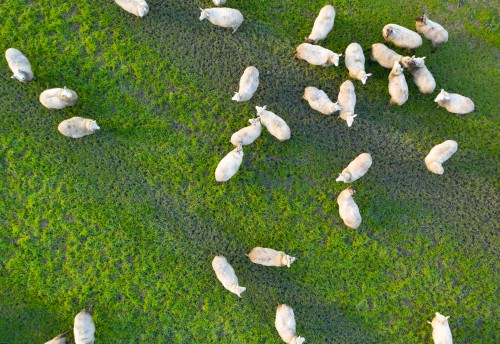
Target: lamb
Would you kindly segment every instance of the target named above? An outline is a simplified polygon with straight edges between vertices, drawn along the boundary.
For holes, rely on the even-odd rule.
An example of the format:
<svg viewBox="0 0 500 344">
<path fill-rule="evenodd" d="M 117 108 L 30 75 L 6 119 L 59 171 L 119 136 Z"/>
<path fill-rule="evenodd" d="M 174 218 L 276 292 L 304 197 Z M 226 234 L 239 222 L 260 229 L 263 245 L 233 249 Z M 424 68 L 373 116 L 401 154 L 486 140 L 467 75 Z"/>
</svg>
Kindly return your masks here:
<svg viewBox="0 0 500 344">
<path fill-rule="evenodd" d="M 420 58 L 416 58 L 413 55 L 412 61 L 409 65 L 409 68 L 412 75 L 415 83 L 419 89 L 420 93 L 433 93 L 435 89 L 436 85 L 435 80 L 430 72 L 425 65 L 425 60 L 424 62 L 425 57 Z"/>
<path fill-rule="evenodd" d="M 13 48 L 8 48 L 5 53 L 5 56 L 9 67 L 12 71 L 14 73 L 11 78 L 15 78 L 22 82 L 27 82 L 32 80 L 34 76 L 31 67 L 30 63 L 28 59 L 22 52 L 17 49 Z"/>
<path fill-rule="evenodd" d="M 398 61 L 394 62 L 394 66 L 389 75 L 389 84 L 388 86 L 389 90 L 389 94 L 391 95 L 390 104 L 396 104 L 402 106 L 408 99 L 408 86 L 405 77 L 403 73 L 403 69 Z"/>
<path fill-rule="evenodd" d="M 331 5 L 326 5 L 320 10 L 319 14 L 315 20 L 311 34 L 307 37 L 305 37 L 307 43 L 314 44 L 321 40 L 324 40 L 328 34 L 332 29 L 334 24 L 335 14 L 335 8 Z"/>
<path fill-rule="evenodd" d="M 239 282 L 234 270 L 227 260 L 224 256 L 220 255 L 221 256 L 215 256 L 212 262 L 212 266 L 215 272 L 217 277 L 224 287 L 228 290 L 240 297 L 242 292 L 247 288 L 239 286 Z"/>
<path fill-rule="evenodd" d="M 100 129 L 95 120 L 88 119 L 80 117 L 73 117 L 63 121 L 58 125 L 58 129 L 61 134 L 68 137 L 75 138 L 80 138 L 87 135 L 93 134 L 95 131 Z"/>
<path fill-rule="evenodd" d="M 448 322 L 449 316 L 445 316 L 436 311 L 435 316 L 432 320 L 432 322 L 428 321 L 426 322 L 432 325 L 433 330 L 432 334 L 433 340 L 435 344 L 453 344 L 451 331 Z"/>
<path fill-rule="evenodd" d="M 75 91 L 65 88 L 55 88 L 46 90 L 41 93 L 39 99 L 42 105 L 50 109 L 62 109 L 68 106 L 73 106 L 78 102 L 78 97 Z"/>
<path fill-rule="evenodd" d="M 448 32 L 439 24 L 430 20 L 428 17 L 428 14 L 424 14 L 416 19 L 416 31 L 420 34 L 424 34 L 422 35 L 431 41 L 433 45 L 432 52 L 435 52 L 438 47 L 442 44 L 448 42 Z"/>
<path fill-rule="evenodd" d="M 458 142 L 451 140 L 447 140 L 440 144 L 434 146 L 424 160 L 428 170 L 436 174 L 442 175 L 444 173 L 444 169 L 442 163 L 449 159 L 457 150 L 458 146 Z"/>
<path fill-rule="evenodd" d="M 286 266 L 289 268 L 291 263 L 295 262 L 295 257 L 290 256 L 281 251 L 277 251 L 273 249 L 267 248 L 258 247 L 254 247 L 249 254 L 245 254 L 253 263 L 262 265 L 267 266 L 275 266 L 279 267 Z"/>
<path fill-rule="evenodd" d="M 66 344 L 66 335 L 69 333 L 67 332 L 60 334 L 52 339 L 52 340 L 45 342 L 45 344 Z"/>
<path fill-rule="evenodd" d="M 239 86 L 239 91 L 235 93 L 232 99 L 238 102 L 250 100 L 253 95 L 258 87 L 259 83 L 259 71 L 253 66 L 251 66 L 246 68 L 243 74 L 240 79 Z"/>
<path fill-rule="evenodd" d="M 384 26 L 382 31 L 384 39 L 389 42 L 391 42 L 395 45 L 402 48 L 407 48 L 411 54 L 414 50 L 422 45 L 422 40 L 421 36 L 417 33 L 402 26 L 394 24 L 388 24 Z"/>
<path fill-rule="evenodd" d="M 311 64 L 326 67 L 333 65 L 338 66 L 339 62 L 339 58 L 343 54 L 337 54 L 332 51 L 325 48 L 307 43 L 302 43 L 297 47 L 295 56 L 306 61 Z"/>
<path fill-rule="evenodd" d="M 145 0 L 115 0 L 115 3 L 121 7 L 126 11 L 139 17 L 142 18 L 149 12 L 149 7 Z"/>
<path fill-rule="evenodd" d="M 383 44 L 379 43 L 376 43 L 372 45 L 371 59 L 379 63 L 383 67 L 387 68 L 392 69 L 394 65 L 394 62 L 398 61 L 404 68 L 408 68 L 409 64 L 412 60 L 412 58 L 408 56 L 405 57 L 397 53 Z"/>
<path fill-rule="evenodd" d="M 339 117 L 347 122 L 348 127 L 352 126 L 354 119 L 357 115 L 354 112 L 356 102 L 356 98 L 355 89 L 353 83 L 349 80 L 347 80 L 341 84 L 340 89 L 338 96 L 338 103 L 341 108 Z"/>
<path fill-rule="evenodd" d="M 234 133 L 231 137 L 231 142 L 234 146 L 238 146 L 240 144 L 244 145 L 248 145 L 252 143 L 261 135 L 262 127 L 261 123 L 259 118 L 248 119 L 251 125 L 243 128 Z"/>
<path fill-rule="evenodd" d="M 268 130 L 270 134 L 277 138 L 280 142 L 290 139 L 291 135 L 291 131 L 289 126 L 287 124 L 283 119 L 272 112 L 266 110 L 266 106 L 262 107 L 256 106 L 257 115 L 260 119 L 262 125 Z"/>
<path fill-rule="evenodd" d="M 304 92 L 303 99 L 307 100 L 311 108 L 325 115 L 330 115 L 337 111 L 341 110 L 341 108 L 338 104 L 338 102 L 332 102 L 329 98 L 327 94 L 323 91 L 315 87 L 310 86 L 305 88 Z"/>
<path fill-rule="evenodd" d="M 217 182 L 225 182 L 229 180 L 233 175 L 237 173 L 242 162 L 243 156 L 242 143 L 239 143 L 237 148 L 228 153 L 219 163 L 215 171 L 215 178 Z"/>
<path fill-rule="evenodd" d="M 339 213 L 345 225 L 351 228 L 356 229 L 361 225 L 362 219 L 360 214 L 359 209 L 352 196 L 354 195 L 355 191 L 349 188 L 342 191 L 337 198 L 337 202 L 339 206 Z"/>
<path fill-rule="evenodd" d="M 233 29 L 233 33 L 235 33 L 242 23 L 244 19 L 242 13 L 236 9 L 223 7 L 219 8 L 212 8 L 204 9 L 200 8 L 201 11 L 200 20 L 208 19 L 208 21 L 214 25 Z"/>
<path fill-rule="evenodd" d="M 213 2 L 216 6 L 220 6 L 225 4 L 226 2 L 226 0 L 213 0 Z"/>
<path fill-rule="evenodd" d="M 372 159 L 370 153 L 362 153 L 353 160 L 339 175 L 336 181 L 341 181 L 345 183 L 350 183 L 355 181 L 362 177 L 368 170 L 372 164 Z"/>
<path fill-rule="evenodd" d="M 293 309 L 289 305 L 285 304 L 281 304 L 277 306 L 275 325 L 278 333 L 284 342 L 288 344 L 301 344 L 305 342 L 305 338 L 296 335 L 296 324 Z"/>
<path fill-rule="evenodd" d="M 75 316 L 74 323 L 74 338 L 75 344 L 93 344 L 95 339 L 95 325 L 93 321 L 91 311 L 84 309 Z"/>
<path fill-rule="evenodd" d="M 438 102 L 438 106 L 446 108 L 446 110 L 452 113 L 459 114 L 466 114 L 474 111 L 474 105 L 473 101 L 469 98 L 461 95 L 452 93 L 448 93 L 442 88 L 441 91 L 435 99 L 434 102 Z"/>
<path fill-rule="evenodd" d="M 365 59 L 363 51 L 361 46 L 357 43 L 350 43 L 346 49 L 345 54 L 345 64 L 349 72 L 350 77 L 361 81 L 363 85 L 365 85 L 367 78 L 373 74 L 369 73 L 365 73 Z"/>
</svg>

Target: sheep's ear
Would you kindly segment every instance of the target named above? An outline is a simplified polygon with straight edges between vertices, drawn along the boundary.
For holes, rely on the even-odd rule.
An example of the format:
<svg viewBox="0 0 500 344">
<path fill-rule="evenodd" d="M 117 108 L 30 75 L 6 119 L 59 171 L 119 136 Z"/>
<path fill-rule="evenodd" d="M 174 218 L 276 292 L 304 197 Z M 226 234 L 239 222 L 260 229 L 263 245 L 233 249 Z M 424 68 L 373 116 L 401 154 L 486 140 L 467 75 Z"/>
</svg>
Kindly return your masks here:
<svg viewBox="0 0 500 344">
<path fill-rule="evenodd" d="M 371 74 L 373 73 L 369 73 L 365 75 L 368 77 L 373 75 Z"/>
<path fill-rule="evenodd" d="M 432 322 L 428 321 L 427 322 L 427 323 L 432 325 Z"/>
<path fill-rule="evenodd" d="M 447 320 L 451 317 L 449 316 L 447 316 L 446 315 L 445 320 Z"/>
<path fill-rule="evenodd" d="M 427 58 L 425 57 L 425 56 L 421 58 L 423 59 Z"/>
<path fill-rule="evenodd" d="M 341 54 L 337 55 L 340 57 L 343 55 Z"/>
<path fill-rule="evenodd" d="M 15 74 L 10 77 L 12 78 L 16 78 Z"/>
</svg>

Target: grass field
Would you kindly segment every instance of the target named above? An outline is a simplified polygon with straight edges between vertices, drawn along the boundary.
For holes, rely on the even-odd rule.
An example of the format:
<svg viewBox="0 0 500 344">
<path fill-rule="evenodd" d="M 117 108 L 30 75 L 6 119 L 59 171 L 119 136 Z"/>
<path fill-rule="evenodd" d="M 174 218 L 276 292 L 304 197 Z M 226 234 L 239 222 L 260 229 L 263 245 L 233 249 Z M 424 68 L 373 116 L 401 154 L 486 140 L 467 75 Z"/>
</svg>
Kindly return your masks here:
<svg viewBox="0 0 500 344">
<path fill-rule="evenodd" d="M 388 107 L 387 70 L 370 61 L 365 68 L 373 74 L 365 86 L 355 80 L 358 116 L 350 129 L 336 117 L 321 116 L 300 99 L 305 86 L 317 86 L 336 99 L 340 84 L 349 77 L 342 58 L 339 67 L 318 68 L 293 58 L 294 49 L 310 31 L 315 17 L 326 1 L 292 0 L 228 0 L 227 7 L 239 8 L 246 20 L 236 33 L 199 21 L 198 6 L 211 7 L 211 0 L 183 1 L 149 0 L 150 13 L 142 20 L 122 10 L 110 0 L 3 0 L 0 4 L 0 41 L 4 50 L 13 46 L 27 54 L 38 80 L 24 84 L 14 80 L 5 60 L 0 65 L 0 343 L 41 343 L 72 328 L 73 317 L 83 308 L 93 304 L 97 343 L 281 343 L 274 326 L 276 304 L 287 303 L 294 307 L 298 333 L 310 343 L 432 343 L 430 320 L 436 311 L 451 316 L 450 325 L 455 343 L 499 343 L 499 180 L 500 6 L 494 1 L 437 1 L 336 1 L 335 28 L 320 45 L 340 53 L 354 40 L 367 50 L 374 42 L 382 42 L 381 28 L 390 21 L 414 29 L 414 19 L 425 9 L 450 32 L 450 41 L 431 54 L 431 43 L 425 40 L 416 56 L 427 56 L 426 63 L 439 85 L 433 95 L 421 95 L 409 76 L 410 99 L 401 107 Z M 213 174 L 219 160 L 233 148 L 228 138 L 255 116 L 255 105 L 264 106 L 284 118 L 292 129 L 292 139 L 281 144 L 265 130 L 254 144 L 244 147 L 245 159 L 238 173 L 228 183 L 217 185 Z M 371 152 L 374 163 L 368 173 L 353 185 L 364 223 L 356 230 L 345 227 L 339 217 L 336 197 L 347 186 L 334 181 L 340 171 L 360 152 Z M 278 248 L 298 258 L 291 268 L 268 268 L 250 263 L 244 255 L 255 246 Z M 241 299 L 221 287 L 209 263 L 216 254 L 225 254 L 246 290 Z M 460 117 L 435 108 L 434 98 L 441 88 L 473 98 L 476 112 Z M 458 152 L 446 163 L 444 176 L 427 172 L 423 159 L 431 147 L 449 138 L 458 141 Z M 76 91 L 81 99 L 76 107 L 50 111 L 40 104 L 37 97 L 44 89 L 65 86 Z M 95 119 L 103 130 L 76 141 L 60 135 L 56 125 L 73 115 Z M 252 64 L 260 70 L 260 86 L 251 100 L 240 104 L 231 100 L 243 70 Z"/>
</svg>

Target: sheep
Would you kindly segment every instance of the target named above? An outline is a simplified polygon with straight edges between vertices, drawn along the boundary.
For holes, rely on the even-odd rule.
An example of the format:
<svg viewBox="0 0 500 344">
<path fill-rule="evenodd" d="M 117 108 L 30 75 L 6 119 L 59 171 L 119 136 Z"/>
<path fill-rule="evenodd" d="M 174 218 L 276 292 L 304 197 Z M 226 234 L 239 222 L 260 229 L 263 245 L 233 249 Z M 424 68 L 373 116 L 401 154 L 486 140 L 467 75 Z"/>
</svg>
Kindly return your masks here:
<svg viewBox="0 0 500 344">
<path fill-rule="evenodd" d="M 394 24 L 388 24 L 384 26 L 382 31 L 384 39 L 389 42 L 391 42 L 395 45 L 399 47 L 408 49 L 411 55 L 414 50 L 422 45 L 422 40 L 421 36 L 417 33 L 402 26 Z"/>
<path fill-rule="evenodd" d="M 60 334 L 49 341 L 45 342 L 45 344 L 66 344 L 66 337 L 69 332 L 65 332 L 65 333 Z"/>
<path fill-rule="evenodd" d="M 95 339 L 94 334 L 95 336 L 95 325 L 93 321 L 91 311 L 84 309 L 75 316 L 74 323 L 74 329 L 73 327 L 74 334 L 74 338 L 75 344 L 93 344 Z"/>
<path fill-rule="evenodd" d="M 436 311 L 435 316 L 432 320 L 432 322 L 428 321 L 426 322 L 432 325 L 433 330 L 432 334 L 433 340 L 435 344 L 453 344 L 451 331 L 448 322 L 449 316 L 445 316 Z"/>
<path fill-rule="evenodd" d="M 301 344 L 305 342 L 305 338 L 296 335 L 296 324 L 293 309 L 289 305 L 285 304 L 281 304 L 277 306 L 275 325 L 278 333 L 284 342 L 288 344 Z"/>
<path fill-rule="evenodd" d="M 50 109 L 62 109 L 68 106 L 74 106 L 78 100 L 77 94 L 72 90 L 65 88 L 58 88 L 48 89 L 44 91 L 40 94 L 39 99 L 42 105 Z"/>
<path fill-rule="evenodd" d="M 437 23 L 432 21 L 428 18 L 428 14 L 424 14 L 416 19 L 416 30 L 419 34 L 423 34 L 425 38 L 429 39 L 433 45 L 432 52 L 435 52 L 438 47 L 442 44 L 448 42 L 448 33 L 441 25 Z"/>
<path fill-rule="evenodd" d="M 447 140 L 442 143 L 435 146 L 430 150 L 429 154 L 425 157 L 424 161 L 426 165 L 428 170 L 436 174 L 442 175 L 444 173 L 444 169 L 442 163 L 449 159 L 457 150 L 458 146 L 458 142 L 451 140 Z"/>
<path fill-rule="evenodd" d="M 121 7 L 126 11 L 139 17 L 142 18 L 149 12 L 149 7 L 145 0 L 115 0 L 115 3 Z"/>
<path fill-rule="evenodd" d="M 327 94 L 323 91 L 315 87 L 310 86 L 305 88 L 304 92 L 303 99 L 307 100 L 311 108 L 325 115 L 330 115 L 337 111 L 341 110 L 341 108 L 338 104 L 338 102 L 332 102 L 329 98 Z"/>
<path fill-rule="evenodd" d="M 361 46 L 357 43 L 350 43 L 346 49 L 345 54 L 345 64 L 349 72 L 350 77 L 361 81 L 363 85 L 365 85 L 367 78 L 373 74 L 369 73 L 365 73 L 365 59 L 363 51 Z"/>
<path fill-rule="evenodd" d="M 200 21 L 206 19 L 214 25 L 233 29 L 233 33 L 235 33 L 242 23 L 244 19 L 242 13 L 236 9 L 223 7 L 221 8 L 212 8 L 202 9 L 200 6 L 201 13 L 200 17 Z"/>
<path fill-rule="evenodd" d="M 379 43 L 372 44 L 371 59 L 377 62 L 383 67 L 387 68 L 392 69 L 396 60 L 405 68 L 409 68 L 409 64 L 412 60 L 412 58 L 408 56 L 403 56 L 397 53 L 383 44 Z"/>
<path fill-rule="evenodd" d="M 341 181 L 345 183 L 350 183 L 355 181 L 362 177 L 368 170 L 372 164 L 372 159 L 370 153 L 363 153 L 358 156 L 351 162 L 349 164 L 339 175 L 336 181 Z"/>
<path fill-rule="evenodd" d="M 259 118 L 248 119 L 251 125 L 243 128 L 234 133 L 231 137 L 230 141 L 234 146 L 238 146 L 240 144 L 244 145 L 248 145 L 252 143 L 261 135 L 262 127 L 261 123 Z"/>
<path fill-rule="evenodd" d="M 273 249 L 267 248 L 258 247 L 254 247 L 249 254 L 245 254 L 253 263 L 262 265 L 267 266 L 275 266 L 279 267 L 286 266 L 289 268 L 291 263 L 295 262 L 295 257 L 290 256 L 281 251 L 277 251 Z"/>
<path fill-rule="evenodd" d="M 268 130 L 270 134 L 277 138 L 280 142 L 290 139 L 291 135 L 291 131 L 289 126 L 287 124 L 283 119 L 272 112 L 266 110 L 266 106 L 262 107 L 256 106 L 257 115 L 260 119 L 262 125 Z"/>
<path fill-rule="evenodd" d="M 213 2 L 216 6 L 220 6 L 225 4 L 226 2 L 226 0 L 213 0 Z"/>
<path fill-rule="evenodd" d="M 12 71 L 14 73 L 11 78 L 15 78 L 22 82 L 26 82 L 31 81 L 34 77 L 31 67 L 31 65 L 28 59 L 22 52 L 17 49 L 13 48 L 8 48 L 5 53 L 5 57 L 7 61 L 9 67 Z"/>
<path fill-rule="evenodd" d="M 302 43 L 297 47 L 296 52 L 296 57 L 304 60 L 311 64 L 326 67 L 333 65 L 338 66 L 339 62 L 339 58 L 343 54 L 337 54 L 332 51 L 325 48 L 307 43 Z"/>
<path fill-rule="evenodd" d="M 348 127 L 352 126 L 354 119 L 357 115 L 354 112 L 356 102 L 356 98 L 355 89 L 353 83 L 349 80 L 347 80 L 341 84 L 340 89 L 338 96 L 338 105 L 341 107 L 339 117 L 347 122 Z"/>
<path fill-rule="evenodd" d="M 253 95 L 258 87 L 259 83 L 259 71 L 253 66 L 251 66 L 246 68 L 243 74 L 240 79 L 239 86 L 239 91 L 235 93 L 232 99 L 233 100 L 238 102 L 250 100 Z"/>
<path fill-rule="evenodd" d="M 461 95 L 447 92 L 442 88 L 441 91 L 435 99 L 434 102 L 438 102 L 438 107 L 443 107 L 449 112 L 457 114 L 466 114 L 474 111 L 474 105 L 473 101 L 469 98 Z"/>
<path fill-rule="evenodd" d="M 68 137 L 75 138 L 80 138 L 87 135 L 93 134 L 95 131 L 100 129 L 95 120 L 88 119 L 80 117 L 73 117 L 63 121 L 58 125 L 58 129 L 61 134 Z"/>
<path fill-rule="evenodd" d="M 403 69 L 397 60 L 395 62 L 392 70 L 389 75 L 389 82 L 388 86 L 389 90 L 389 94 L 391 95 L 390 104 L 396 104 L 400 106 L 404 104 L 408 99 L 408 86 L 405 77 L 403 73 Z"/>
<path fill-rule="evenodd" d="M 236 149 L 235 149 L 230 152 L 219 162 L 217 167 L 215 171 L 215 178 L 217 182 L 225 182 L 229 180 L 233 175 L 237 173 L 242 162 L 243 155 L 242 143 L 239 143 Z"/>
<path fill-rule="evenodd" d="M 224 287 L 228 290 L 240 297 L 242 292 L 247 288 L 239 286 L 239 282 L 234 270 L 227 260 L 224 256 L 220 255 L 221 256 L 215 256 L 212 262 L 212 266 L 215 272 L 217 277 Z"/>
<path fill-rule="evenodd" d="M 311 44 L 315 44 L 319 41 L 325 39 L 328 34 L 332 29 L 334 24 L 335 14 L 335 8 L 331 5 L 325 5 L 320 11 L 314 23 L 311 33 L 308 37 L 305 37 L 306 42 Z"/>
<path fill-rule="evenodd" d="M 347 188 L 340 193 L 337 199 L 337 202 L 339 206 L 339 213 L 345 225 L 351 228 L 356 229 L 361 225 L 362 219 L 360 214 L 359 209 L 353 198 L 355 192 L 352 188 Z"/>
<path fill-rule="evenodd" d="M 425 65 L 425 60 L 424 62 L 425 57 L 420 58 L 416 58 L 413 55 L 412 60 L 413 61 L 409 64 L 409 68 L 412 75 L 415 83 L 419 89 L 420 93 L 433 93 L 436 87 L 436 82 L 432 75 Z"/>
</svg>

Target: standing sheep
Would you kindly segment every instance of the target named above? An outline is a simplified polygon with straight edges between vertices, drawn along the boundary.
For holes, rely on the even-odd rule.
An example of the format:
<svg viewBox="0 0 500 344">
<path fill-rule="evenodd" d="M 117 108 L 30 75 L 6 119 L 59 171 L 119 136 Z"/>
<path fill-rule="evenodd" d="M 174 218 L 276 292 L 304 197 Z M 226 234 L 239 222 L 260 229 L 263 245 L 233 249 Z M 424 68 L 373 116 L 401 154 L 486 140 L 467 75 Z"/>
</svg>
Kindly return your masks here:
<svg viewBox="0 0 500 344">
<path fill-rule="evenodd" d="M 52 340 L 45 342 L 45 344 L 66 344 L 66 337 L 68 333 L 69 332 L 65 332 L 65 333 L 60 334 L 52 339 Z"/>
<path fill-rule="evenodd" d="M 287 124 L 283 119 L 272 112 L 266 110 L 266 106 L 262 107 L 256 106 L 257 115 L 260 119 L 261 123 L 265 126 L 269 133 L 275 137 L 280 141 L 284 141 L 290 139 L 291 135 L 291 131 L 289 126 Z"/>
<path fill-rule="evenodd" d="M 335 8 L 331 5 L 326 5 L 320 10 L 319 14 L 315 20 L 311 34 L 307 37 L 305 37 L 307 43 L 314 44 L 321 40 L 324 40 L 328 34 L 332 29 L 334 24 L 335 14 Z"/>
<path fill-rule="evenodd" d="M 305 342 L 305 338 L 296 335 L 296 324 L 293 309 L 289 305 L 285 304 L 281 304 L 277 306 L 275 325 L 278 333 L 284 342 L 288 344 L 301 344 Z"/>
<path fill-rule="evenodd" d="M 273 249 L 267 248 L 258 247 L 254 247 L 249 254 L 245 254 L 253 263 L 262 265 L 267 266 L 275 266 L 279 267 L 286 266 L 289 268 L 291 263 L 295 262 L 295 257 L 290 256 L 281 251 L 277 251 Z"/>
<path fill-rule="evenodd" d="M 225 4 L 226 2 L 226 0 L 213 0 L 213 2 L 216 6 L 220 6 Z"/>
<path fill-rule="evenodd" d="M 307 43 L 302 43 L 297 47 L 295 56 L 306 61 L 311 64 L 326 67 L 333 65 L 338 66 L 339 62 L 339 58 L 343 54 L 337 54 L 332 51 L 325 48 Z"/>
<path fill-rule="evenodd" d="M 232 99 L 233 100 L 238 102 L 250 100 L 253 95 L 257 89 L 259 84 L 259 71 L 253 66 L 251 66 L 246 68 L 243 74 L 240 79 L 239 86 L 239 91 L 235 93 Z"/>
<path fill-rule="evenodd" d="M 74 338 L 75 344 L 93 344 L 95 339 L 95 325 L 93 321 L 91 311 L 84 309 L 75 316 L 74 323 Z"/>
<path fill-rule="evenodd" d="M 448 111 L 452 113 L 459 114 L 466 114 L 474 111 L 474 105 L 473 101 L 469 98 L 461 95 L 452 93 L 448 93 L 442 88 L 441 91 L 435 99 L 434 102 L 438 102 L 438 106 L 443 107 Z"/>
<path fill-rule="evenodd" d="M 350 183 L 355 181 L 362 177 L 368 170 L 372 164 L 372 159 L 370 153 L 362 153 L 353 160 L 339 175 L 336 181 L 341 181 L 345 183 Z"/>
<path fill-rule="evenodd" d="M 357 43 L 350 43 L 346 49 L 345 54 L 345 64 L 349 72 L 350 77 L 361 81 L 363 85 L 365 85 L 367 78 L 373 74 L 369 73 L 365 73 L 365 59 L 363 51 L 361 46 Z"/>
<path fill-rule="evenodd" d="M 337 111 L 341 110 L 341 108 L 338 104 L 338 102 L 333 103 L 325 92 L 315 87 L 310 86 L 305 88 L 304 92 L 303 99 L 307 100 L 311 108 L 325 115 L 330 115 Z"/>
<path fill-rule="evenodd" d="M 247 288 L 239 286 L 239 282 L 234 270 L 227 260 L 224 256 L 220 255 L 221 256 L 215 256 L 212 262 L 212 266 L 215 272 L 217 277 L 224 287 L 228 290 L 240 297 L 242 292 Z"/>
<path fill-rule="evenodd" d="M 425 57 L 420 58 L 416 58 L 413 55 L 412 60 L 413 61 L 409 64 L 409 68 L 412 75 L 415 83 L 419 89 L 420 93 L 429 93 L 427 94 L 433 93 L 436 87 L 436 82 L 432 75 L 425 65 L 425 60 L 424 62 Z"/>
<path fill-rule="evenodd" d="M 217 167 L 215 171 L 215 178 L 217 182 L 225 182 L 229 180 L 233 175 L 237 173 L 242 162 L 243 155 L 242 143 L 239 143 L 236 149 L 235 149 L 230 152 L 219 162 Z"/>
<path fill-rule="evenodd" d="M 435 344 L 453 344 L 451 331 L 448 322 L 449 316 L 445 316 L 436 311 L 435 316 L 432 320 L 432 322 L 428 321 L 426 322 L 432 325 L 433 330 L 432 334 L 433 340 Z"/>
<path fill-rule="evenodd" d="M 389 75 L 389 86 L 388 84 L 389 92 L 390 96 L 391 94 L 390 104 L 396 104 L 402 106 L 408 99 L 408 86 L 405 77 L 403 73 L 403 69 L 400 64 L 396 61 Z"/>
<path fill-rule="evenodd" d="M 68 106 L 73 106 L 78 102 L 78 97 L 75 91 L 65 88 L 58 88 L 48 89 L 44 91 L 40 94 L 39 99 L 42 105 L 50 109 L 62 109 Z"/>
<path fill-rule="evenodd" d="M 449 159 L 457 150 L 458 146 L 457 142 L 452 140 L 447 140 L 440 144 L 434 146 L 424 160 L 428 170 L 436 174 L 442 175 L 444 173 L 444 169 L 442 163 Z"/>
<path fill-rule="evenodd" d="M 240 11 L 236 9 L 223 7 L 221 8 L 210 8 L 204 9 L 200 8 L 201 11 L 200 20 L 208 19 L 209 22 L 217 26 L 228 28 L 232 28 L 234 34 L 243 22 L 244 18 Z"/>
<path fill-rule="evenodd" d="M 394 24 L 388 24 L 384 26 L 382 31 L 384 39 L 389 42 L 391 42 L 395 45 L 399 47 L 408 49 L 411 55 L 414 50 L 422 45 L 422 40 L 421 36 L 417 33 L 402 26 Z"/>
<path fill-rule="evenodd" d="M 387 68 L 392 69 L 394 65 L 394 62 L 398 61 L 404 68 L 408 68 L 409 64 L 412 60 L 412 58 L 408 56 L 405 57 L 397 53 L 383 44 L 379 43 L 376 43 L 372 45 L 371 59 L 379 63 L 383 67 Z"/>
<path fill-rule="evenodd" d="M 347 80 L 341 84 L 340 89 L 338 96 L 338 104 L 341 108 L 339 117 L 347 122 L 348 127 L 352 126 L 354 119 L 358 114 L 354 114 L 354 111 L 356 103 L 356 98 L 355 89 L 353 83 L 349 80 Z"/>
<path fill-rule="evenodd" d="M 416 31 L 431 41 L 433 45 L 432 52 L 435 52 L 438 47 L 442 44 L 448 42 L 448 32 L 439 24 L 430 20 L 427 14 L 424 14 L 416 19 Z"/>
<path fill-rule="evenodd" d="M 351 228 L 356 229 L 361 225 L 362 219 L 360 214 L 359 209 L 353 198 L 355 191 L 349 188 L 342 191 L 337 198 L 337 202 L 339 206 L 339 213 L 345 225 Z"/>
<path fill-rule="evenodd" d="M 248 119 L 251 125 L 243 128 L 234 133 L 231 137 L 231 142 L 234 146 L 238 146 L 240 144 L 244 145 L 248 145 L 252 143 L 261 135 L 262 127 L 261 123 L 259 118 Z"/>
<path fill-rule="evenodd" d="M 145 0 L 115 0 L 115 3 L 119 5 L 121 7 L 126 11 L 139 17 L 142 18 L 149 12 L 149 7 Z"/>
<path fill-rule="evenodd" d="M 87 135 L 93 134 L 95 131 L 100 129 L 95 120 L 88 119 L 79 117 L 73 117 L 63 121 L 59 124 L 58 129 L 61 134 L 68 137 L 75 138 L 80 138 Z"/>
<path fill-rule="evenodd" d="M 17 49 L 13 48 L 8 48 L 5 53 L 5 57 L 7 61 L 9 67 L 12 71 L 14 73 L 11 78 L 15 78 L 22 82 L 27 82 L 32 80 L 34 78 L 30 63 L 26 56 L 22 52 Z"/>
</svg>

